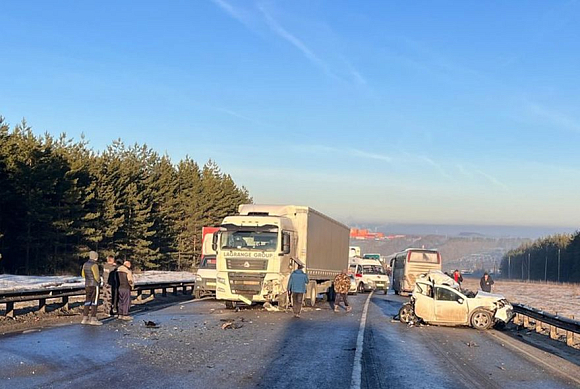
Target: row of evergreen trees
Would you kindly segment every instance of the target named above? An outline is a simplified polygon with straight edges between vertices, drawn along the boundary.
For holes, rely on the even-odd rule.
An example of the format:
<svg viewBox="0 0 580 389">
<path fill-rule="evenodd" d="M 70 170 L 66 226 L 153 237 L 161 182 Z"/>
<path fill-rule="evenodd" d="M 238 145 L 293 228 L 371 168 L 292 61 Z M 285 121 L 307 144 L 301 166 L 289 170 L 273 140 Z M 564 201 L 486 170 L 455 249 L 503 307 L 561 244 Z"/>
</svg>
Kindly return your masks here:
<svg viewBox="0 0 580 389">
<path fill-rule="evenodd" d="M 47 134 L 40 136 L 35 135 L 25 121 L 10 129 L 4 118 L 0 117 L 0 255 L 0 271 L 24 274 L 52 274 L 62 272 L 77 272 L 79 263 L 87 257 L 89 250 L 97 250 L 101 257 L 112 254 L 119 258 L 132 260 L 135 267 L 143 269 L 165 269 L 188 268 L 195 264 L 200 252 L 202 227 L 218 224 L 225 215 L 235 213 L 239 204 L 251 202 L 247 189 L 236 185 L 230 175 L 224 174 L 211 160 L 202 167 L 188 157 L 174 164 L 167 155 L 160 155 L 144 145 L 125 146 L 120 140 L 115 141 L 102 152 L 93 151 L 84 139 L 75 142 L 62 135 L 56 138 Z"/>
<path fill-rule="evenodd" d="M 506 278 L 510 277 L 514 279 L 551 281 L 562 282 L 580 282 L 580 231 L 573 234 L 558 234 L 542 238 L 530 243 L 524 244 L 516 249 L 510 251 L 503 257 L 501 265 L 502 276 Z"/>
</svg>

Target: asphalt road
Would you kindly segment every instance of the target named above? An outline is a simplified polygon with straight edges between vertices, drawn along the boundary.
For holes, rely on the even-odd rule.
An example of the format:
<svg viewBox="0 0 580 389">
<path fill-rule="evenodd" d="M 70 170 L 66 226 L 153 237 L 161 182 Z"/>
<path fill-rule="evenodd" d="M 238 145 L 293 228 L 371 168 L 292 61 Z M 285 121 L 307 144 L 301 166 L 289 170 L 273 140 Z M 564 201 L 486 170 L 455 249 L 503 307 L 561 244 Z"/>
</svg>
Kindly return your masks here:
<svg viewBox="0 0 580 389">
<path fill-rule="evenodd" d="M 580 368 L 559 358 L 522 344 L 496 331 L 480 332 L 467 328 L 451 328 L 428 326 L 410 328 L 391 319 L 400 306 L 402 299 L 396 296 L 373 295 L 369 301 L 363 347 L 357 347 L 361 316 L 368 294 L 350 297 L 355 309 L 350 313 L 334 313 L 327 303 L 319 302 L 316 309 L 307 308 L 300 319 L 293 318 L 290 313 L 270 312 L 256 308 L 243 309 L 238 312 L 224 310 L 221 303 L 211 300 L 179 304 L 155 311 L 140 312 L 131 323 L 111 320 L 99 328 L 77 324 L 0 337 L 0 387 L 19 388 L 95 388 L 110 387 L 143 388 L 351 388 L 359 385 L 363 388 L 523 388 L 558 388 L 579 387 L 580 380 L 574 381 Z M 361 376 L 353 375 L 353 366 L 357 366 L 357 354 L 360 358 Z M 142 320 L 153 320 L 160 328 L 147 328 Z M 231 322 L 237 329 L 221 329 Z"/>
</svg>

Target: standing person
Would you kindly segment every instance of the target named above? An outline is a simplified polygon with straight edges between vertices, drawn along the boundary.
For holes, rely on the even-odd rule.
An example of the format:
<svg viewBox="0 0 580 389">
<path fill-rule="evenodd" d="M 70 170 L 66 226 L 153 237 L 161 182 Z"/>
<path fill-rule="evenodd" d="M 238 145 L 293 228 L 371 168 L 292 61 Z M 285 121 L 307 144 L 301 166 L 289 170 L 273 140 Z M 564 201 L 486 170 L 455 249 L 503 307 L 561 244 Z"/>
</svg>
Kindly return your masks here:
<svg viewBox="0 0 580 389">
<path fill-rule="evenodd" d="M 353 308 L 348 304 L 347 297 L 350 287 L 351 282 L 348 274 L 348 270 L 344 269 L 341 274 L 339 274 L 335 277 L 334 282 L 335 299 L 334 304 L 334 312 L 339 312 L 339 307 L 341 300 L 343 301 L 345 306 L 346 312 L 350 312 Z"/>
<path fill-rule="evenodd" d="M 458 269 L 455 269 L 454 273 L 453 274 L 454 281 L 458 283 L 461 288 L 461 283 L 463 282 L 463 278 L 461 274 Z"/>
<path fill-rule="evenodd" d="M 494 282 L 490 275 L 489 275 L 486 271 L 480 280 L 480 286 L 482 291 L 486 292 L 491 293 Z"/>
<path fill-rule="evenodd" d="M 300 317 L 300 315 L 304 293 L 306 292 L 306 286 L 309 282 L 309 279 L 306 273 L 304 273 L 302 264 L 298 264 L 298 268 L 291 273 L 288 283 L 287 289 L 289 294 L 291 292 L 293 308 L 294 317 Z"/>
<path fill-rule="evenodd" d="M 117 268 L 117 273 L 119 281 L 119 287 L 118 291 L 119 295 L 118 310 L 119 316 L 118 318 L 122 320 L 133 320 L 129 315 L 129 311 L 131 302 L 131 291 L 134 285 L 133 279 L 133 275 L 131 270 L 131 262 L 127 260 L 122 265 Z"/>
<path fill-rule="evenodd" d="M 104 311 L 106 315 L 110 316 L 114 315 L 114 307 L 116 311 L 115 300 L 116 286 L 114 281 L 115 275 L 114 271 L 116 270 L 117 266 L 114 257 L 110 255 L 106 257 L 106 262 L 103 266 L 103 305 Z"/>
<path fill-rule="evenodd" d="M 99 295 L 99 291 L 101 283 L 98 264 L 97 265 L 98 254 L 94 251 L 89 251 L 89 260 L 83 264 L 81 273 L 85 280 L 85 288 L 86 296 L 83 311 L 83 318 L 80 324 L 101 325 L 104 324 L 96 318 Z"/>
</svg>

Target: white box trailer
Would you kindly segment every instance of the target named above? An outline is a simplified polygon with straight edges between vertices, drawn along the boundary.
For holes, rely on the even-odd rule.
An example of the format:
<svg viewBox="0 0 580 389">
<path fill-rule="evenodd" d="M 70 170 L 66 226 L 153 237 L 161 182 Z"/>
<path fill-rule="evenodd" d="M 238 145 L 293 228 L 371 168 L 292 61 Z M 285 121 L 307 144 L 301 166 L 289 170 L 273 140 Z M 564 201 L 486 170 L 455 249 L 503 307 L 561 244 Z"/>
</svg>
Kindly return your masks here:
<svg viewBox="0 0 580 389">
<path fill-rule="evenodd" d="M 335 276 L 348 266 L 349 240 L 349 228 L 329 217 L 309 207 L 290 205 L 240 205 L 238 215 L 225 217 L 214 242 L 217 253 L 217 276 L 216 295 L 218 299 L 226 301 L 226 306 L 232 307 L 237 302 L 241 301 L 247 303 L 276 301 L 280 304 L 285 304 L 287 296 L 286 290 L 288 277 L 298 264 L 303 264 L 310 280 L 306 295 L 307 301 L 314 305 L 317 293 L 327 293 Z"/>
</svg>

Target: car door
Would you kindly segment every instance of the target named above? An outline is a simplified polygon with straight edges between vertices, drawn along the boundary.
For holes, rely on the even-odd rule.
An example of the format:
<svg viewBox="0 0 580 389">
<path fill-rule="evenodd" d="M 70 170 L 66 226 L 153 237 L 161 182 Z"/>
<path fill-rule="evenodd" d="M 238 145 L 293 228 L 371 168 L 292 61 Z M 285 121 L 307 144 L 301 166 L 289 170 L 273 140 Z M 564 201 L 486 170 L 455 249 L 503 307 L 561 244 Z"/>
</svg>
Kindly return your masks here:
<svg viewBox="0 0 580 389">
<path fill-rule="evenodd" d="M 435 296 L 434 305 L 435 319 L 437 323 L 448 324 L 466 324 L 468 321 L 468 311 L 469 311 L 466 298 L 450 287 L 444 286 L 435 286 Z"/>
<path fill-rule="evenodd" d="M 430 291 L 431 286 L 427 284 L 417 283 L 413 293 L 413 297 L 415 300 L 414 308 L 416 316 L 420 318 L 426 322 L 432 322 L 435 320 L 434 309 L 434 301 Z"/>
</svg>

